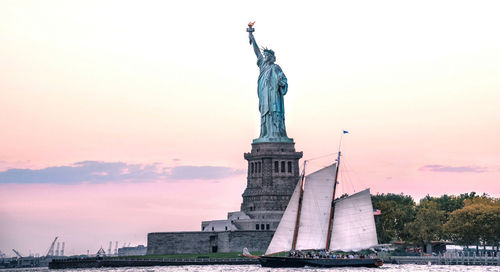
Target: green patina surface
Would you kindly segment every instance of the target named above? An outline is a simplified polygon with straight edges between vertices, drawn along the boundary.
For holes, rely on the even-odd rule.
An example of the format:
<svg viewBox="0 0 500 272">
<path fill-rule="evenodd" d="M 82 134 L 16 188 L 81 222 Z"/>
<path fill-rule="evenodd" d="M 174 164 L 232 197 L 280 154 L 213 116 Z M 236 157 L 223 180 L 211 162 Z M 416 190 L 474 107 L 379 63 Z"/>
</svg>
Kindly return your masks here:
<svg viewBox="0 0 500 272">
<path fill-rule="evenodd" d="M 265 49 L 262 52 L 253 36 L 254 28 L 250 27 L 248 28 L 250 42 L 253 46 L 254 52 L 257 58 L 257 62 L 260 72 L 258 80 L 258 85 L 257 92 L 259 100 L 259 109 L 261 117 L 261 125 L 260 136 L 252 142 L 254 143 L 271 142 L 293 142 L 293 140 L 287 137 L 285 125 L 284 97 L 288 90 L 288 84 L 287 79 L 280 66 L 275 63 L 276 58 L 273 50 Z"/>
</svg>

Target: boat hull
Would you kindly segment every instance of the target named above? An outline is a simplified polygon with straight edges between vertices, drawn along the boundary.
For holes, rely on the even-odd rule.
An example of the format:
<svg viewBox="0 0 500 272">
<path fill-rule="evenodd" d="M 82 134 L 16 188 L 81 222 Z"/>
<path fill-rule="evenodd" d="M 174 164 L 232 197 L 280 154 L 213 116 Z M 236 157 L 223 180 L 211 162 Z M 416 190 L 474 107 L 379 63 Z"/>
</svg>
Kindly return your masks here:
<svg viewBox="0 0 500 272">
<path fill-rule="evenodd" d="M 303 267 L 307 266 L 312 267 L 378 267 L 384 264 L 381 259 L 334 259 L 326 258 L 322 259 L 304 258 L 280 257 L 266 256 L 262 256 L 258 258 L 260 262 L 263 267 Z"/>
</svg>

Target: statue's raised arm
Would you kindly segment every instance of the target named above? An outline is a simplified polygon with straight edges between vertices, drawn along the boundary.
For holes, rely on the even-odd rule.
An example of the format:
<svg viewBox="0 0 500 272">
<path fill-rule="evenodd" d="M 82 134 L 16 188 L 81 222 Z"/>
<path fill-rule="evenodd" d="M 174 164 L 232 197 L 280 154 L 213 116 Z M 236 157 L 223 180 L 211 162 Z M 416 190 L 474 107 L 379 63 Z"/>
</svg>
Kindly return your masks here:
<svg viewBox="0 0 500 272">
<path fill-rule="evenodd" d="M 253 33 L 255 30 L 253 27 L 253 26 L 255 22 L 250 22 L 248 25 L 247 32 L 249 32 L 249 41 L 252 46 L 253 44 L 253 48 L 256 55 L 258 59 L 261 58 L 262 58 L 262 54 L 253 35 Z"/>
</svg>

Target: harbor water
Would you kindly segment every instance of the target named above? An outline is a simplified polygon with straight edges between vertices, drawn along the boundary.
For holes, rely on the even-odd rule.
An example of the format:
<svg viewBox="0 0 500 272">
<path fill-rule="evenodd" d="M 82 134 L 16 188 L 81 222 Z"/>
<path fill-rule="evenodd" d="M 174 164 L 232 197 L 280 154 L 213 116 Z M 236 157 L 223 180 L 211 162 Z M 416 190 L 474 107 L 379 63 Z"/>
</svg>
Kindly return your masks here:
<svg viewBox="0 0 500 272">
<path fill-rule="evenodd" d="M 298 271 L 313 272 L 334 271 L 336 272 L 345 271 L 388 272 L 411 272 L 415 271 L 420 272 L 460 272 L 464 271 L 473 272 L 500 272 L 500 266 L 479 266 L 447 265 L 424 265 L 406 264 L 402 265 L 386 264 L 379 268 L 328 268 L 324 269 L 316 268 L 265 268 L 258 265 L 205 265 L 177 266 L 137 267 L 107 268 L 93 269 L 76 269 L 50 270 L 47 268 L 28 268 L 6 269 L 1 269 L 0 272 L 15 271 L 44 272 L 67 271 L 90 272 L 104 271 L 111 272 L 198 272 L 216 272 L 220 271 L 225 272 L 271 272 Z"/>
</svg>

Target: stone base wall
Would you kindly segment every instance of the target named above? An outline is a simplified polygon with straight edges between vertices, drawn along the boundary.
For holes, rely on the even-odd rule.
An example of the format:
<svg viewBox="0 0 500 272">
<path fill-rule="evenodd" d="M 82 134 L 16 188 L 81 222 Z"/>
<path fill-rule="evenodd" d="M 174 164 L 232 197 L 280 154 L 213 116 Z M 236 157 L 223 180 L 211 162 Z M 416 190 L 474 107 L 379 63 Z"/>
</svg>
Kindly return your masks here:
<svg viewBox="0 0 500 272">
<path fill-rule="evenodd" d="M 244 247 L 248 248 L 250 252 L 264 252 L 267 248 L 274 234 L 274 231 L 232 231 L 210 232 L 198 232 L 168 232 L 148 233 L 147 255 L 154 255 L 195 253 L 199 254 L 217 252 L 241 252 Z"/>
</svg>

